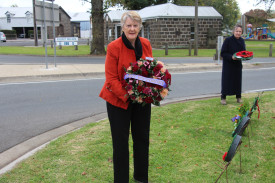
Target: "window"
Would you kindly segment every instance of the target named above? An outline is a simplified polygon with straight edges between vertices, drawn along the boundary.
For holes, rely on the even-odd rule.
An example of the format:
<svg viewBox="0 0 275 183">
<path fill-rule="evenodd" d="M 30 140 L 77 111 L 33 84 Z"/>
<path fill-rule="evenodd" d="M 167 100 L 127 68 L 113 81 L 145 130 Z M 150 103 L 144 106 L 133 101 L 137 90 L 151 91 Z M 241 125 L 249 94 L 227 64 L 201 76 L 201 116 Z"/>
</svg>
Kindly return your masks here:
<svg viewBox="0 0 275 183">
<path fill-rule="evenodd" d="M 26 12 L 27 23 L 32 23 L 33 22 L 32 19 L 32 15 L 31 17 L 32 14 L 30 12 Z"/>
<path fill-rule="evenodd" d="M 194 24 L 191 24 L 191 31 L 190 32 L 191 40 L 194 40 L 195 33 L 195 29 Z"/>
<path fill-rule="evenodd" d="M 59 26 L 59 35 L 64 35 L 64 27 L 61 23 Z"/>
<path fill-rule="evenodd" d="M 121 25 L 116 25 L 115 28 L 115 39 L 119 38 L 120 37 L 122 32 L 121 31 Z"/>
<path fill-rule="evenodd" d="M 9 14 L 5 15 L 7 16 L 7 23 L 11 23 L 11 15 Z"/>
</svg>

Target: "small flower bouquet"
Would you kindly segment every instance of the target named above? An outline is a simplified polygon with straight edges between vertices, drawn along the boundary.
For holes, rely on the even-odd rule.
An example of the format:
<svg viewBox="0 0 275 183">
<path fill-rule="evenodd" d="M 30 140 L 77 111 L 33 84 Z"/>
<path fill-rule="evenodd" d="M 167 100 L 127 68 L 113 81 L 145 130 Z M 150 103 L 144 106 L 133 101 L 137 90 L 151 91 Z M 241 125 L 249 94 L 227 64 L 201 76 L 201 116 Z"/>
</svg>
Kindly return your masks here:
<svg viewBox="0 0 275 183">
<path fill-rule="evenodd" d="M 244 61 L 249 60 L 253 58 L 253 52 L 247 51 L 241 51 L 236 53 L 232 56 L 238 60 Z"/>
<path fill-rule="evenodd" d="M 131 67 L 130 65 L 125 71 L 124 80 L 122 83 L 123 87 L 127 90 L 130 100 L 134 103 L 139 103 L 144 105 L 150 103 L 158 106 L 160 105 L 160 101 L 164 99 L 168 95 L 169 87 L 171 84 L 171 75 L 165 67 L 163 63 L 147 56 L 145 60 L 141 59 L 135 63 L 131 63 Z"/>
</svg>

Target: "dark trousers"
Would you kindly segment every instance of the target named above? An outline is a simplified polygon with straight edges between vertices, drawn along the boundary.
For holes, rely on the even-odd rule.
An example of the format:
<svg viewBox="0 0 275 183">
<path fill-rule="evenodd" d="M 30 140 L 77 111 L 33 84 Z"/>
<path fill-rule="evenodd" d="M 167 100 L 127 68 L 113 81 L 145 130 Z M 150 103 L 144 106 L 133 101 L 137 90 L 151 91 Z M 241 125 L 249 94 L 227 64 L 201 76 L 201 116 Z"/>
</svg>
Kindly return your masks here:
<svg viewBox="0 0 275 183">
<path fill-rule="evenodd" d="M 226 95 L 223 95 L 222 93 L 221 98 L 222 99 L 226 99 Z M 241 98 L 241 94 L 237 94 L 236 97 L 237 98 Z"/>
<path fill-rule="evenodd" d="M 131 127 L 131 132 L 133 141 L 134 163 L 134 178 L 139 181 L 144 182 L 148 182 L 148 176 L 149 154 L 149 135 L 150 127 L 151 107 L 151 103 L 144 106 L 140 104 L 136 104 L 130 103 L 127 110 L 114 106 L 107 102 L 107 108 L 108 116 L 110 123 L 112 137 L 113 147 L 113 154 L 114 176 L 114 183 L 129 183 L 129 143 L 128 145 L 130 125 Z"/>
</svg>

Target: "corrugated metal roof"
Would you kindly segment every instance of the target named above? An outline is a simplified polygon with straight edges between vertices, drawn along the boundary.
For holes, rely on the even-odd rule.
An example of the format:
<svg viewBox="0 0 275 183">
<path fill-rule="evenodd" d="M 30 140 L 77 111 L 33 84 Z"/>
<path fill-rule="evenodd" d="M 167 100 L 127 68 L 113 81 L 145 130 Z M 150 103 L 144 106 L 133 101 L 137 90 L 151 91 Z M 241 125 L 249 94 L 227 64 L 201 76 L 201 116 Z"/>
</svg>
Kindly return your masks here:
<svg viewBox="0 0 275 183">
<path fill-rule="evenodd" d="M 166 3 L 164 4 L 146 7 L 138 11 L 137 11 L 141 17 L 143 21 L 149 19 L 158 18 L 162 17 L 163 18 L 170 18 L 174 17 L 179 18 L 187 18 L 194 17 L 195 15 L 195 6 L 180 6 L 170 3 Z M 218 18 L 222 19 L 222 15 L 218 12 L 213 7 L 205 6 L 199 6 L 198 9 L 198 17 L 201 18 Z M 113 10 L 108 13 L 108 14 L 112 21 L 120 21 L 120 19 L 122 15 L 126 10 L 122 11 L 117 10 Z"/>
<path fill-rule="evenodd" d="M 109 17 L 111 20 L 112 21 L 120 21 L 121 19 L 122 14 L 127 11 L 129 10 L 111 10 L 111 11 L 107 13 Z"/>
<path fill-rule="evenodd" d="M 6 14 L 4 13 L 8 12 L 14 15 L 13 17 L 26 17 L 26 14 L 25 13 L 29 11 L 31 14 L 33 11 L 32 7 L 3 7 L 5 8 L 0 8 L 0 17 L 6 17 Z"/>
<path fill-rule="evenodd" d="M 69 13 L 70 17 L 71 17 L 71 21 L 76 22 L 86 21 L 90 21 L 90 19 L 91 13 L 85 12 L 78 12 L 76 13 Z"/>
</svg>

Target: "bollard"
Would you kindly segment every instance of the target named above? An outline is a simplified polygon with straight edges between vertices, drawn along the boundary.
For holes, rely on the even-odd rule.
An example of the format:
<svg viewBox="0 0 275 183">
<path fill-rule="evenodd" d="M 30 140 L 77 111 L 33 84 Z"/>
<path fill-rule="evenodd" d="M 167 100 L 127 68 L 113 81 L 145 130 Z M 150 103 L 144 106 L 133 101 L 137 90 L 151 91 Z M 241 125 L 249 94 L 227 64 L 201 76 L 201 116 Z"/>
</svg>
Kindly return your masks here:
<svg viewBox="0 0 275 183">
<path fill-rule="evenodd" d="M 51 48 L 53 48 L 53 40 L 51 40 Z"/>
<path fill-rule="evenodd" d="M 271 42 L 269 50 L 269 57 L 272 57 L 272 53 L 273 45 Z"/>
<path fill-rule="evenodd" d="M 89 45 L 89 41 L 90 42 L 88 38 L 87 43 L 87 45 Z"/>
<path fill-rule="evenodd" d="M 62 49 L 62 45 L 59 45 L 59 49 Z"/>
<path fill-rule="evenodd" d="M 168 55 L 168 45 L 169 44 L 165 43 L 165 55 Z"/>
<path fill-rule="evenodd" d="M 78 50 L 78 45 L 75 45 L 75 50 Z"/>
</svg>

